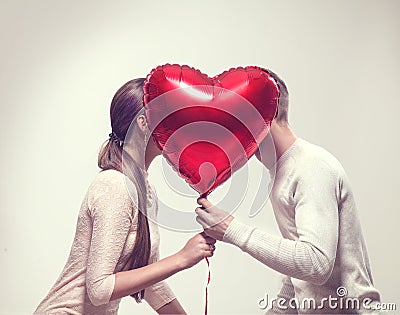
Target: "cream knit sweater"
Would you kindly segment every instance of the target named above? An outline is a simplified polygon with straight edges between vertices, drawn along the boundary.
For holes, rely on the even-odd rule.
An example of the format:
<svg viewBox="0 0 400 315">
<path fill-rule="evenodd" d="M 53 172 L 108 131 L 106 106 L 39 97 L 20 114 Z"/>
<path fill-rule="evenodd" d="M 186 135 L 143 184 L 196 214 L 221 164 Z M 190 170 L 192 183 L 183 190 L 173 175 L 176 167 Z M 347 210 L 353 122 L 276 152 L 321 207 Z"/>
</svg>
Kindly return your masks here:
<svg viewBox="0 0 400 315">
<path fill-rule="evenodd" d="M 129 269 L 129 261 L 135 240 L 137 228 L 137 194 L 133 184 L 120 172 L 113 170 L 107 170 L 99 173 L 91 185 L 84 199 L 79 213 L 75 237 L 68 260 L 60 276 L 48 294 L 38 307 L 34 314 L 66 314 L 109 315 L 117 313 L 120 299 L 110 301 L 115 281 L 115 273 L 121 271 Z M 145 289 L 145 299 L 154 310 L 158 309 L 175 298 L 172 292 L 163 281 Z M 149 219 L 151 242 L 151 248 L 150 263 L 159 260 L 159 234 L 157 225 Z M 149 214 L 157 211 L 157 201 L 154 190 L 151 191 L 153 203 L 148 209 Z M 128 193 L 127 184 L 130 188 Z"/>
<path fill-rule="evenodd" d="M 287 276 L 284 280 L 282 290 L 277 297 L 282 299 L 280 308 L 276 302 L 270 313 L 365 313 L 369 310 L 361 305 L 364 299 L 372 299 L 371 305 L 379 301 L 380 295 L 374 287 L 367 253 L 352 191 L 345 173 L 340 163 L 327 151 L 298 138 L 293 145 L 280 157 L 270 174 L 275 174 L 270 198 L 282 237 L 272 235 L 254 227 L 247 226 L 236 219 L 232 221 L 224 236 L 224 241 L 235 245 L 269 267 Z M 342 297 L 342 302 L 346 302 L 345 298 L 357 298 L 360 302 L 360 310 L 337 306 L 329 306 L 326 300 L 330 296 L 338 298 L 345 291 L 337 292 L 343 286 L 348 293 Z M 302 301 L 307 298 L 313 298 L 316 302 L 316 307 L 302 307 Z M 296 306 L 293 297 L 300 303 L 298 309 L 290 307 L 289 303 Z"/>
</svg>

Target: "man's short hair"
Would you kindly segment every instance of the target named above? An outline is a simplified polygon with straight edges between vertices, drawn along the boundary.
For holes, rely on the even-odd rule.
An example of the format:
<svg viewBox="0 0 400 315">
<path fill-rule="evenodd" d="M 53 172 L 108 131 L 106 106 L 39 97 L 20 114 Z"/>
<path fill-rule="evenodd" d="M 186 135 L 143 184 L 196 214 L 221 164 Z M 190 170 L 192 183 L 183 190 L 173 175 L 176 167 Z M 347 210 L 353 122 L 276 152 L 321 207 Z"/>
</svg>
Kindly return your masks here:
<svg viewBox="0 0 400 315">
<path fill-rule="evenodd" d="M 279 88 L 278 110 L 277 115 L 275 118 L 277 122 L 282 123 L 288 123 L 288 111 L 289 97 L 289 93 L 287 87 L 285 83 L 277 74 L 272 71 L 268 69 L 262 69 L 267 72 L 268 72 L 270 76 L 274 79 L 277 84 Z"/>
</svg>

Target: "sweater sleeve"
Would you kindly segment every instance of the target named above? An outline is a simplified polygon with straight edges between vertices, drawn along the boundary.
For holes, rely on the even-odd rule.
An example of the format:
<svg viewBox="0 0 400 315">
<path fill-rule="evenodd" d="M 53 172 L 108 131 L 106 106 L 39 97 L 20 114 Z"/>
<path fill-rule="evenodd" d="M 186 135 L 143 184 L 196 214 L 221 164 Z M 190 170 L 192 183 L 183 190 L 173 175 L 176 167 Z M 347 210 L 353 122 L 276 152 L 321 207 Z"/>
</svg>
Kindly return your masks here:
<svg viewBox="0 0 400 315">
<path fill-rule="evenodd" d="M 144 298 L 149 305 L 156 311 L 163 306 L 169 303 L 175 299 L 176 299 L 175 295 L 174 294 L 168 285 L 165 281 L 161 281 L 161 282 L 155 284 L 147 288 L 146 289 Z"/>
<path fill-rule="evenodd" d="M 338 238 L 338 204 L 336 195 L 337 187 L 337 176 L 331 173 L 329 166 L 324 163 L 310 163 L 302 171 L 302 175 L 299 179 L 293 193 L 293 206 L 295 210 L 295 221 L 298 238 L 293 240 L 275 236 L 254 227 L 248 226 L 234 219 L 229 226 L 224 236 L 224 241 L 235 245 L 269 267 L 283 274 L 316 284 L 324 284 L 330 276 L 335 261 Z"/>
<path fill-rule="evenodd" d="M 86 285 L 88 295 L 93 305 L 97 306 L 109 302 L 114 288 L 115 280 L 115 269 L 120 257 L 125 243 L 130 230 L 133 214 L 134 207 L 129 194 L 126 188 L 123 175 L 111 172 L 101 178 L 91 189 L 89 200 L 89 214 L 92 219 L 92 235 L 87 266 L 86 277 Z"/>
</svg>

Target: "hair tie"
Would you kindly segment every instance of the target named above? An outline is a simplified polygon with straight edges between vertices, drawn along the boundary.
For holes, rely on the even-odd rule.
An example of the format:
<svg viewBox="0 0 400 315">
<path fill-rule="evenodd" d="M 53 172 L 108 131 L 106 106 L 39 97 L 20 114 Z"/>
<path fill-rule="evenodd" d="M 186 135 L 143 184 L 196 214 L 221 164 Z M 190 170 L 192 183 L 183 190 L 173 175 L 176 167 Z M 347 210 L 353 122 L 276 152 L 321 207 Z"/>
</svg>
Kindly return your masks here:
<svg viewBox="0 0 400 315">
<path fill-rule="evenodd" d="M 109 140 L 113 141 L 114 142 L 120 144 L 118 143 L 122 142 L 116 134 L 115 132 L 111 132 L 109 135 Z"/>
</svg>

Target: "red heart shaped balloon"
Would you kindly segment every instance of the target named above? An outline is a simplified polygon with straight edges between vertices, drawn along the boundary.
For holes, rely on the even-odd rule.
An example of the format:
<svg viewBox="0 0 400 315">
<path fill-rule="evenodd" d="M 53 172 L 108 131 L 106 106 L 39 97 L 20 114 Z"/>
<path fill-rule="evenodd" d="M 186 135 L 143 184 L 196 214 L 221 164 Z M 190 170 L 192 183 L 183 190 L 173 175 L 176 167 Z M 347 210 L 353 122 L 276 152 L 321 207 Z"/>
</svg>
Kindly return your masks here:
<svg viewBox="0 0 400 315">
<path fill-rule="evenodd" d="M 258 67 L 242 67 L 231 69 L 211 78 L 197 70 L 188 66 L 166 64 L 153 69 L 146 79 L 144 86 L 144 101 L 148 123 L 154 139 L 158 145 L 163 151 L 163 155 L 177 172 L 186 180 L 188 184 L 203 196 L 207 196 L 211 191 L 224 182 L 237 170 L 244 165 L 257 149 L 258 145 L 268 133 L 271 121 L 275 117 L 279 93 L 278 86 L 271 76 L 264 70 Z"/>
</svg>

